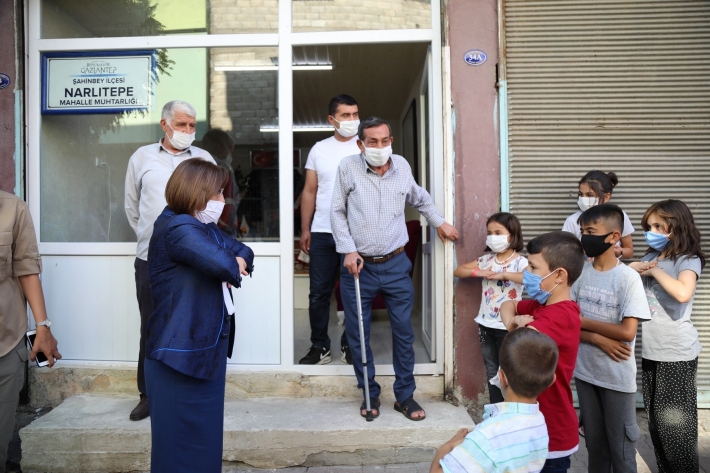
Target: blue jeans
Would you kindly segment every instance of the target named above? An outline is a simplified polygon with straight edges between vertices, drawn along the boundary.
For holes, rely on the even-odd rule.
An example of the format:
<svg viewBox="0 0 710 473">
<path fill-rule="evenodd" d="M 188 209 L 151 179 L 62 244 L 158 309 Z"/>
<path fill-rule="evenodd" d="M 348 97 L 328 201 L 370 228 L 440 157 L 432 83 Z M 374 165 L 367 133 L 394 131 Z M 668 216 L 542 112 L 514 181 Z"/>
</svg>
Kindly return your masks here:
<svg viewBox="0 0 710 473">
<path fill-rule="evenodd" d="M 547 459 L 540 473 L 566 473 L 571 466 L 571 456 L 564 457 L 552 459 Z"/>
<path fill-rule="evenodd" d="M 337 253 L 335 243 L 332 234 L 316 232 L 311 234 L 309 273 L 310 284 L 309 305 L 309 317 L 311 329 L 311 342 L 313 346 L 330 349 L 331 343 L 328 333 L 328 327 L 330 316 L 330 301 L 337 273 L 341 263 L 340 255 Z M 345 330 L 341 338 L 341 345 L 347 345 Z"/>
<path fill-rule="evenodd" d="M 392 329 L 393 351 L 393 365 L 396 377 L 393 387 L 396 399 L 400 403 L 412 397 L 416 387 L 413 373 L 414 365 L 414 351 L 413 346 L 415 338 L 411 320 L 411 314 L 414 298 L 414 289 L 409 275 L 412 265 L 405 253 L 401 253 L 388 261 L 378 264 L 365 262 L 360 274 L 360 285 L 365 342 L 368 365 L 368 384 L 371 397 L 380 397 L 380 386 L 375 380 L 375 371 L 373 355 L 370 346 L 371 304 L 378 293 L 382 294 L 386 305 Z M 354 276 L 344 271 L 341 277 L 341 293 L 345 314 L 345 326 L 359 388 L 364 389 L 364 379 Z"/>
</svg>

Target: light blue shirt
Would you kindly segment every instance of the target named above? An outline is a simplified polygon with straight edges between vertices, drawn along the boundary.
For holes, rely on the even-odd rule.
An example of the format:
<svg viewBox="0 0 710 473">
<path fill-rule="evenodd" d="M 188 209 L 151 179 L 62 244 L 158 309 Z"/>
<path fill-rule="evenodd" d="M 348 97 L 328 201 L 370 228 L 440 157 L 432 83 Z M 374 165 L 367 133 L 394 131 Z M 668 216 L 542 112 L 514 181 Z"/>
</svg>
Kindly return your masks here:
<svg viewBox="0 0 710 473">
<path fill-rule="evenodd" d="M 468 473 L 539 472 L 543 468 L 548 452 L 548 434 L 544 416 L 539 410 L 539 404 L 504 402 L 484 406 L 484 421 L 479 424 L 467 435 L 462 444 L 456 447 L 440 461 L 444 473 Z"/>
</svg>

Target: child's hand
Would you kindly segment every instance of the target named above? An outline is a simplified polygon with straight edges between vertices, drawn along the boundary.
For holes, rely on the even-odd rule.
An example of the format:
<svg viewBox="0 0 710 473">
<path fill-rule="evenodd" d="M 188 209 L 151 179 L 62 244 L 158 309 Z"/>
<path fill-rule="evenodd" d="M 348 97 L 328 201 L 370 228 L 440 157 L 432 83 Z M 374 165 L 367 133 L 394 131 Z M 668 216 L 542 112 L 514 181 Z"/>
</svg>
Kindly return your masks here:
<svg viewBox="0 0 710 473">
<path fill-rule="evenodd" d="M 595 334 L 594 340 L 594 344 L 604 351 L 607 355 L 615 361 L 619 362 L 630 359 L 631 354 L 631 348 L 626 343 L 608 338 L 598 334 Z"/>
<path fill-rule="evenodd" d="M 638 261 L 640 262 L 634 262 L 629 264 L 629 267 L 637 271 L 640 275 L 647 276 L 651 276 L 650 270 L 656 267 L 657 261 L 648 262 L 644 262 Z"/>
<path fill-rule="evenodd" d="M 488 278 L 493 275 L 497 274 L 499 274 L 495 272 L 490 270 L 484 269 L 477 271 L 475 276 L 477 277 L 484 278 Z"/>
<path fill-rule="evenodd" d="M 526 326 L 535 320 L 533 317 L 525 315 L 516 315 L 509 323 L 507 327 L 508 330 L 511 331 L 517 328 L 525 327 Z"/>
<path fill-rule="evenodd" d="M 507 280 L 507 278 L 505 274 L 505 271 L 499 273 L 495 272 L 492 274 L 486 277 L 486 279 L 491 280 Z"/>
<path fill-rule="evenodd" d="M 445 445 L 451 446 L 451 450 L 462 443 L 467 435 L 471 430 L 464 428 L 458 431 Z"/>
</svg>

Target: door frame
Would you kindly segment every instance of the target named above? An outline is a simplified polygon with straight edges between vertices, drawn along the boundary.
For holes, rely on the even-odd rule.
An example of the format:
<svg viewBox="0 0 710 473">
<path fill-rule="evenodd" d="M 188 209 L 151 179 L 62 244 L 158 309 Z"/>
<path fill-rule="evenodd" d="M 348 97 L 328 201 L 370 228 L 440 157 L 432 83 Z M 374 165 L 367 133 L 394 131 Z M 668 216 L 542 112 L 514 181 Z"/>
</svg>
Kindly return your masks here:
<svg viewBox="0 0 710 473">
<path fill-rule="evenodd" d="M 360 31 L 337 31 L 292 33 L 291 0 L 279 0 L 279 25 L 277 33 L 257 34 L 178 35 L 172 36 L 92 38 L 41 39 L 41 0 L 29 0 L 25 5 L 27 53 L 28 59 L 25 64 L 27 129 L 25 162 L 27 175 L 27 199 L 34 221 L 41 255 L 112 256 L 135 256 L 136 243 L 62 243 L 41 241 L 40 169 L 41 97 L 41 53 L 64 51 L 98 51 L 131 49 L 245 47 L 267 46 L 279 48 L 279 57 L 291 57 L 293 46 L 386 43 L 429 43 L 432 50 L 432 112 L 431 135 L 433 156 L 444 156 L 443 166 L 435 166 L 436 192 L 433 196 L 438 210 L 451 223 L 453 214 L 452 199 L 446 197 L 452 193 L 451 156 L 444 151 L 452 145 L 445 143 L 444 123 L 447 112 L 442 103 L 444 93 L 442 78 L 441 0 L 431 0 L 431 29 Z M 249 244 L 257 256 L 280 256 L 280 365 L 230 365 L 229 370 L 250 371 L 296 371 L 306 375 L 353 375 L 350 366 L 307 366 L 294 364 L 294 318 L 293 219 L 287 218 L 280 221 L 280 239 L 279 243 L 255 242 Z M 279 61 L 283 66 L 278 69 L 279 145 L 280 215 L 289 215 L 293 207 L 292 199 L 293 189 L 291 154 L 293 147 L 293 82 L 291 61 Z M 445 260 L 452 259 L 453 246 L 434 244 L 437 262 L 433 279 L 436 298 L 435 314 L 440 314 L 436 319 L 436 363 L 415 364 L 415 374 L 439 375 L 445 371 L 444 345 L 453 339 L 450 335 L 444 336 L 444 319 L 453 318 L 453 301 L 444 302 L 445 285 L 452 285 L 453 279 L 445 270 Z M 377 366 L 380 375 L 394 375 L 393 365 Z M 125 364 L 118 362 L 85 362 L 89 364 Z"/>
</svg>

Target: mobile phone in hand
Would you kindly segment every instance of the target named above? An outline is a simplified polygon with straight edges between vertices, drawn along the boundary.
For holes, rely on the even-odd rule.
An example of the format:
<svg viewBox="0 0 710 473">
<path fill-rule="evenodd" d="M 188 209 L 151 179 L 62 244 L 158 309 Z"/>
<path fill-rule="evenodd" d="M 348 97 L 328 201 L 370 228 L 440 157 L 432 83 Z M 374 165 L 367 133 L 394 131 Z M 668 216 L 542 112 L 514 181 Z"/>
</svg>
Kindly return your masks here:
<svg viewBox="0 0 710 473">
<path fill-rule="evenodd" d="M 36 355 L 35 361 L 38 367 L 43 367 L 50 365 L 44 353 L 38 351 Z M 31 330 L 26 333 L 26 340 L 29 345 L 30 352 L 32 350 L 36 335 L 36 330 Z"/>
</svg>

